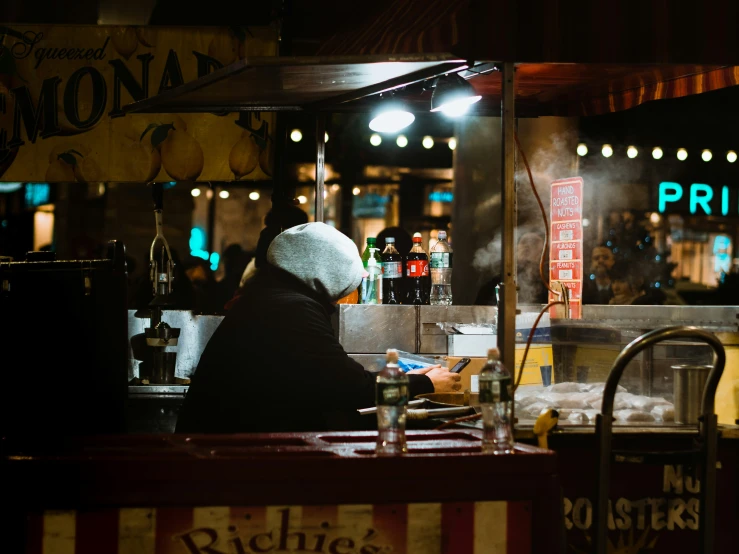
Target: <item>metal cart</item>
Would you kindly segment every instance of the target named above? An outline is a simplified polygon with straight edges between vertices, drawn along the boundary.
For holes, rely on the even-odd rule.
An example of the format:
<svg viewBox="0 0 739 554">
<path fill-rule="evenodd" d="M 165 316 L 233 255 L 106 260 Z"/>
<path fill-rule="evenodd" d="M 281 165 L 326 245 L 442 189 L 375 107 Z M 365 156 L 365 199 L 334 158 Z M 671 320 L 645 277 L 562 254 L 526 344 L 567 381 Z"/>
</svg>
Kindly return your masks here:
<svg viewBox="0 0 739 554">
<path fill-rule="evenodd" d="M 699 497 L 700 506 L 699 522 L 701 553 L 708 554 L 714 552 L 714 518 L 716 497 L 717 425 L 717 417 L 714 411 L 715 393 L 726 362 L 725 350 L 719 339 L 714 334 L 695 327 L 675 326 L 655 330 L 642 335 L 625 347 L 616 360 L 609 374 L 604 391 L 602 408 L 596 419 L 596 442 L 598 446 L 598 468 L 594 512 L 594 554 L 607 554 L 607 515 L 611 466 L 612 462 L 660 465 L 670 463 L 681 463 L 698 469 L 701 481 Z M 676 338 L 687 338 L 701 340 L 713 348 L 715 355 L 713 366 L 708 376 L 703 393 L 699 421 L 698 435 L 690 449 L 674 451 L 612 451 L 613 415 L 614 401 L 618 383 L 627 365 L 637 354 L 659 342 Z"/>
</svg>

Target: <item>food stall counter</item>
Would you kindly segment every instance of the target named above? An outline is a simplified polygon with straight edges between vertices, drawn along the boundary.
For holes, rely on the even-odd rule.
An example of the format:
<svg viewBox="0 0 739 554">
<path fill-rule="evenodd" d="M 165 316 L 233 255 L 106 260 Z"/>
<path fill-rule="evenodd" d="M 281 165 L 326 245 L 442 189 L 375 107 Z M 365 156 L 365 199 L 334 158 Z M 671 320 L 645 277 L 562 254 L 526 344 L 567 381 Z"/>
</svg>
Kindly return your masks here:
<svg viewBox="0 0 739 554">
<path fill-rule="evenodd" d="M 498 553 L 563 552 L 564 540 L 561 517 L 562 500 L 554 452 L 522 444 L 510 455 L 481 454 L 481 434 L 473 430 L 408 431 L 408 454 L 400 457 L 377 457 L 374 452 L 376 432 L 227 435 L 147 435 L 105 436 L 19 443 L 5 440 L 2 459 L 3 515 L 17 552 L 96 552 L 215 553 L 307 550 L 326 553 L 429 552 L 464 554 L 492 548 Z"/>
</svg>

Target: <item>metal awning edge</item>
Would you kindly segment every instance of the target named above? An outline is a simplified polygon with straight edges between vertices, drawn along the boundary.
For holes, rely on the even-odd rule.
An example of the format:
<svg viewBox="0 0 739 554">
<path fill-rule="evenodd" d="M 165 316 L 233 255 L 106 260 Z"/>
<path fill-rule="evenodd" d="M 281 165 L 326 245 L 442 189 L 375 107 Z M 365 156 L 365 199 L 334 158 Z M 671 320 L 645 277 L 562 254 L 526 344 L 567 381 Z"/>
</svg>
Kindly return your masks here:
<svg viewBox="0 0 739 554">
<path fill-rule="evenodd" d="M 173 110 L 159 110 L 163 106 L 172 102 L 184 95 L 198 90 L 249 69 L 257 67 L 356 64 L 436 62 L 440 65 L 457 64 L 462 68 L 467 63 L 458 56 L 448 53 L 434 53 L 436 54 L 382 55 L 323 56 L 281 57 L 276 56 L 244 58 L 197 79 L 151 97 L 124 105 L 122 109 L 124 113 L 169 113 Z M 228 107 L 228 111 L 256 110 L 271 111 L 298 111 L 304 109 L 302 104 L 271 106 L 267 98 L 264 103 L 259 105 L 243 105 Z M 190 112 L 210 112 L 214 109 L 188 109 L 180 106 L 176 110 Z M 396 81 L 396 77 L 386 82 Z M 393 88 L 401 84 L 387 87 Z M 219 110 L 226 111 L 226 107 Z"/>
</svg>

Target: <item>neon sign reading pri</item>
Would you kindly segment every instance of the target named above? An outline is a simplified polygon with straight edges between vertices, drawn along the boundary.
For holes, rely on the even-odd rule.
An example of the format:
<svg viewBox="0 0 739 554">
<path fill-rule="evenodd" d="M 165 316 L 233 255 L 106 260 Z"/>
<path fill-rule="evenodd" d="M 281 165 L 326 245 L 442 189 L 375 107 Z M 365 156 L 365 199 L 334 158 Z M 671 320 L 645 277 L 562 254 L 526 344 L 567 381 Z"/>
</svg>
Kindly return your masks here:
<svg viewBox="0 0 739 554">
<path fill-rule="evenodd" d="M 670 208 L 675 208 L 678 203 L 685 204 L 686 190 L 689 213 L 694 214 L 702 213 L 706 215 L 719 214 L 725 216 L 729 214 L 729 186 L 713 187 L 707 184 L 694 183 L 687 187 L 675 182 L 666 182 L 659 183 L 658 196 L 658 212 L 665 213 Z"/>
</svg>

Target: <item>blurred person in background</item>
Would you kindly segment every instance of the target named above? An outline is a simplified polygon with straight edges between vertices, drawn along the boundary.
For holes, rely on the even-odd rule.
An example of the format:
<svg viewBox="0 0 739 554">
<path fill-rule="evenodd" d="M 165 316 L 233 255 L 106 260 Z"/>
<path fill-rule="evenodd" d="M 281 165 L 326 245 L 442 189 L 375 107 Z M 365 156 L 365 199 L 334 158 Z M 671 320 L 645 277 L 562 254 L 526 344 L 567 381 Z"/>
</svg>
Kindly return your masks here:
<svg viewBox="0 0 739 554">
<path fill-rule="evenodd" d="M 546 285 L 542 282 L 540 268 L 541 257 L 545 242 L 543 236 L 535 232 L 528 232 L 521 235 L 518 242 L 516 252 L 518 296 L 518 302 L 524 304 L 546 304 L 548 300 L 548 290 Z M 498 305 L 495 293 L 496 286 L 502 282 L 502 277 L 498 275 L 481 287 L 475 301 L 475 305 Z M 548 277 L 547 263 L 545 259 L 545 277 Z"/>
<path fill-rule="evenodd" d="M 395 226 L 397 227 L 387 227 L 378 233 L 376 239 L 376 245 L 380 253 L 382 253 L 386 246 L 385 237 L 391 237 L 395 238 L 395 247 L 401 255 L 405 256 L 411 249 L 413 245 L 412 241 L 412 237 L 404 228 Z"/>
<path fill-rule="evenodd" d="M 239 244 L 234 243 L 228 246 L 223 252 L 221 258 L 221 262 L 224 268 L 224 274 L 222 279 L 214 283 L 214 303 L 219 311 L 223 311 L 226 304 L 234 295 L 236 291 L 240 286 L 241 279 L 245 269 L 250 261 L 248 255 Z"/>
<path fill-rule="evenodd" d="M 611 286 L 611 277 L 609 272 L 616 262 L 614 254 L 608 246 L 601 244 L 593 248 L 591 254 L 590 274 L 584 279 L 583 286 L 582 300 L 583 304 L 608 304 L 614 295 Z"/>
<path fill-rule="evenodd" d="M 644 276 L 638 265 L 627 261 L 618 261 L 609 269 L 609 274 L 613 295 L 608 304 L 615 305 L 662 305 L 666 295 L 658 289 L 647 289 Z"/>
</svg>

